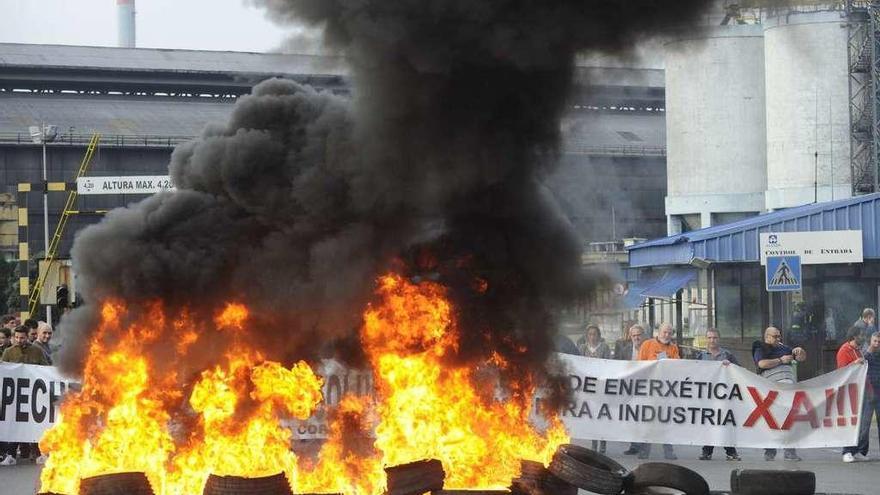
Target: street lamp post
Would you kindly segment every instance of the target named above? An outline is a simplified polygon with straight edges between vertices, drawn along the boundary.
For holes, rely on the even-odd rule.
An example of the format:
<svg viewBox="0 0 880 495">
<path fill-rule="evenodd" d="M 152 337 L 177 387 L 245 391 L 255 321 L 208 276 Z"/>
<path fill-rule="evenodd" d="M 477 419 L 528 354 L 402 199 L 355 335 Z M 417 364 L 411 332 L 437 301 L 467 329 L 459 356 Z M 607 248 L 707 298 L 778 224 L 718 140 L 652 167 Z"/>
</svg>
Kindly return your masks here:
<svg viewBox="0 0 880 495">
<path fill-rule="evenodd" d="M 43 193 L 44 247 L 44 259 L 48 259 L 49 238 L 48 205 L 48 186 L 47 163 L 47 143 L 54 141 L 57 136 L 57 127 L 53 125 L 42 125 L 38 126 L 31 126 L 29 130 L 33 141 L 42 145 L 42 171 Z M 46 321 L 52 325 L 51 305 L 46 305 Z M 47 271 L 49 266 L 44 266 Z"/>
</svg>

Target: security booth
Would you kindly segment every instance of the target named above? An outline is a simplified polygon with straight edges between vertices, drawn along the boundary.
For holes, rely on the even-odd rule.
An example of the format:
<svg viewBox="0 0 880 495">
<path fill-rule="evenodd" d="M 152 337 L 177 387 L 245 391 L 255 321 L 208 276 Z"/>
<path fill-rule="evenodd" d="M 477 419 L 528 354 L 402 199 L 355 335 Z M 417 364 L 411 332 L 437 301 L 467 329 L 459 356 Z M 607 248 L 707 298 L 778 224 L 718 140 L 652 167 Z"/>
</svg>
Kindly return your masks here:
<svg viewBox="0 0 880 495">
<path fill-rule="evenodd" d="M 651 309 L 648 286 L 655 286 L 657 274 L 684 270 L 695 273 L 680 290 L 679 311 L 671 316 L 687 324 L 679 325 L 698 344 L 705 328 L 714 327 L 721 331 L 723 345 L 737 352 L 744 364 L 749 363 L 752 342 L 762 339 L 763 330 L 771 325 L 781 328 L 785 343 L 805 347 L 809 359 L 799 367 L 799 379 L 805 379 L 834 369 L 836 352 L 847 330 L 861 315 L 863 309 L 880 307 L 880 192 L 841 200 L 813 204 L 759 215 L 733 222 L 640 243 L 629 248 L 629 267 L 643 277 L 629 286 L 641 292 L 629 299 L 642 299 L 641 308 Z M 664 321 L 677 322 L 667 316 Z"/>
</svg>

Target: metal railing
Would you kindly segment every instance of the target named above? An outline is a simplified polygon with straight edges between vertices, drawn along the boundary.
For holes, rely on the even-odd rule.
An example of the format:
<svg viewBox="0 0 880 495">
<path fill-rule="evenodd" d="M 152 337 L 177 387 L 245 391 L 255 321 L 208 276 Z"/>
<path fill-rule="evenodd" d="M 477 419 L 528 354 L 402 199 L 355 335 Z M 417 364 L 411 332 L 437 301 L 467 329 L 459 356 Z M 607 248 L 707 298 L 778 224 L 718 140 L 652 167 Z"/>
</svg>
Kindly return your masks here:
<svg viewBox="0 0 880 495">
<path fill-rule="evenodd" d="M 666 146 L 648 146 L 628 145 L 612 146 L 614 145 L 600 146 L 578 145 L 563 142 L 562 149 L 564 153 L 571 154 L 577 154 L 601 156 L 657 156 L 659 157 L 666 156 Z"/>
<path fill-rule="evenodd" d="M 106 147 L 173 147 L 190 140 L 195 136 L 141 135 L 110 134 L 101 136 L 99 146 Z M 47 146 L 56 146 L 63 145 L 88 147 L 92 137 L 92 133 L 62 133 L 52 142 Z M 26 132 L 13 133 L 9 132 L 0 132 L 0 144 L 33 145 L 39 145 L 32 141 L 30 134 Z"/>
</svg>

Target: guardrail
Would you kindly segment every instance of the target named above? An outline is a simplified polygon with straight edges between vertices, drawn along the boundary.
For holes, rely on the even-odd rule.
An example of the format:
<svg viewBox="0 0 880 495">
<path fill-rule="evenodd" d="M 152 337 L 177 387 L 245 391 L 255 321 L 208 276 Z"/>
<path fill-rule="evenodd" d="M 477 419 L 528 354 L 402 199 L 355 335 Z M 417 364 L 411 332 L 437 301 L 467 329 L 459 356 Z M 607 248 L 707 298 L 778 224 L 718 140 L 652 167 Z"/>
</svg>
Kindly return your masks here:
<svg viewBox="0 0 880 495">
<path fill-rule="evenodd" d="M 190 140 L 195 136 L 172 136 L 150 135 L 103 134 L 100 139 L 99 146 L 110 147 L 173 147 Z M 72 146 L 88 146 L 92 134 L 66 133 L 68 134 L 59 134 L 55 140 L 47 144 L 51 146 L 65 145 Z M 0 144 L 33 145 L 39 145 L 34 143 L 29 133 L 24 132 L 14 133 L 0 133 Z"/>
</svg>

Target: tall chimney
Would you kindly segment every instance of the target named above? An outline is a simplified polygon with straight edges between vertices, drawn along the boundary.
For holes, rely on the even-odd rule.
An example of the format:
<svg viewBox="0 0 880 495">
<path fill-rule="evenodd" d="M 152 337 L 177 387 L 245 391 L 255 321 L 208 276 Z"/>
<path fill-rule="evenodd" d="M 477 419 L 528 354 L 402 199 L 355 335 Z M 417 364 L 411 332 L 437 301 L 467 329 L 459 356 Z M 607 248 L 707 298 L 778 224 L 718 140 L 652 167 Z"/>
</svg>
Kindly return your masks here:
<svg viewBox="0 0 880 495">
<path fill-rule="evenodd" d="M 117 0 L 118 20 L 118 47 L 134 48 L 136 44 L 135 5 L 135 0 Z"/>
</svg>

